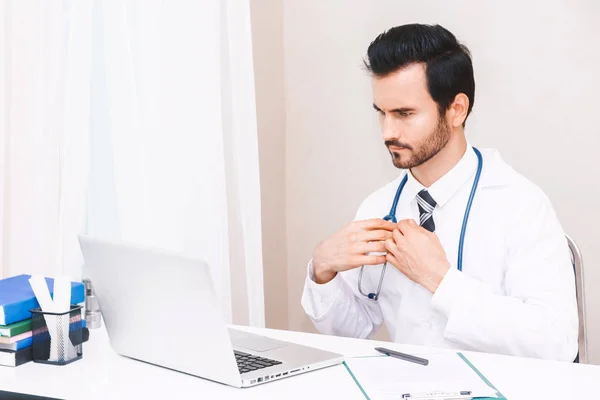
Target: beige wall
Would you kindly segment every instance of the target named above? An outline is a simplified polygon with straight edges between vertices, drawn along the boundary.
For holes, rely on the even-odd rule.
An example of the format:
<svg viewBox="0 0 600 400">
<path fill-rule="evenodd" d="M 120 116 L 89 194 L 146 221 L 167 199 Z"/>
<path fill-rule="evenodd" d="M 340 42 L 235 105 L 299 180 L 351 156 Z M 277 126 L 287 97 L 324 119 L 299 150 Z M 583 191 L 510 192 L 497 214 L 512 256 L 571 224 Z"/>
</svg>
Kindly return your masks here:
<svg viewBox="0 0 600 400">
<path fill-rule="evenodd" d="M 466 126 L 469 139 L 479 147 L 497 147 L 509 163 L 544 189 L 553 202 L 566 230 L 581 246 L 585 262 L 588 314 L 588 331 L 592 362 L 600 363 L 600 292 L 592 289 L 600 283 L 600 251 L 596 226 L 600 226 L 600 211 L 597 206 L 600 190 L 596 153 L 600 145 L 600 125 L 597 120 L 600 60 L 596 39 L 600 36 L 600 9 L 597 2 L 573 2 L 566 0 L 551 2 L 408 1 L 284 0 L 284 41 L 286 117 L 285 158 L 289 309 L 289 329 L 313 331 L 300 305 L 306 264 L 316 243 L 351 219 L 360 201 L 370 192 L 396 175 L 383 146 L 371 107 L 371 96 L 368 78 L 361 68 L 361 60 L 370 41 L 385 28 L 409 22 L 436 22 L 446 26 L 470 47 L 473 53 L 477 87 L 474 113 Z"/>
<path fill-rule="evenodd" d="M 594 227 L 600 225 L 600 212 L 595 205 L 600 195 L 600 181 L 595 163 L 596 149 L 600 148 L 600 126 L 594 117 L 598 104 L 600 59 L 595 41 L 600 35 L 600 2 L 525 2 L 429 1 L 413 2 L 390 0 L 348 2 L 344 0 L 252 0 L 252 8 L 262 182 L 267 326 L 307 331 L 315 331 L 301 308 L 300 299 L 308 261 L 314 245 L 352 219 L 360 201 L 373 190 L 397 175 L 384 148 L 371 107 L 370 82 L 360 65 L 368 44 L 382 29 L 409 22 L 441 23 L 455 33 L 473 52 L 477 86 L 475 108 L 467 126 L 467 134 L 472 143 L 482 147 L 496 147 L 515 168 L 541 186 L 550 197 L 566 230 L 581 246 L 585 262 L 588 333 L 591 363 L 600 362 L 600 294 L 592 289 L 600 280 L 600 252 Z"/>
<path fill-rule="evenodd" d="M 252 25 L 258 131 L 262 206 L 265 313 L 266 325 L 270 328 L 286 329 L 288 324 L 287 316 L 288 312 L 286 240 L 285 223 L 285 165 L 284 161 L 285 145 L 285 118 L 283 64 L 283 2 L 279 0 L 251 0 L 251 21 Z"/>
</svg>

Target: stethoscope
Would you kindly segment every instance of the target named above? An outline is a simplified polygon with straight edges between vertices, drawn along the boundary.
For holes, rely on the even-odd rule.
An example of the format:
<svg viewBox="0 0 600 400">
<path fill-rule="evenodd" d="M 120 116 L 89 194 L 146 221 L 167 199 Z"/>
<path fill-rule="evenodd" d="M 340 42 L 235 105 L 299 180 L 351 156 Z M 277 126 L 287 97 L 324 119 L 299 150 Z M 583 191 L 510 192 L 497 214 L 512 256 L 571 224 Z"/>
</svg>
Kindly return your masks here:
<svg viewBox="0 0 600 400">
<path fill-rule="evenodd" d="M 473 149 L 478 159 L 478 165 L 475 177 L 464 215 L 459 243 L 457 267 L 459 271 L 462 271 L 462 260 L 465 234 L 469 216 L 475 193 L 476 192 L 483 165 L 483 161 L 481 153 L 477 148 L 473 147 Z M 397 219 L 395 215 L 397 206 L 400 196 L 408 178 L 408 172 L 399 184 L 389 213 L 382 219 L 396 223 L 397 223 Z M 367 294 L 363 292 L 361 284 L 364 266 L 361 266 L 358 281 L 358 288 L 360 293 L 370 299 L 377 301 L 379 296 L 387 265 L 387 261 L 383 266 L 376 294 L 372 293 Z"/>
</svg>

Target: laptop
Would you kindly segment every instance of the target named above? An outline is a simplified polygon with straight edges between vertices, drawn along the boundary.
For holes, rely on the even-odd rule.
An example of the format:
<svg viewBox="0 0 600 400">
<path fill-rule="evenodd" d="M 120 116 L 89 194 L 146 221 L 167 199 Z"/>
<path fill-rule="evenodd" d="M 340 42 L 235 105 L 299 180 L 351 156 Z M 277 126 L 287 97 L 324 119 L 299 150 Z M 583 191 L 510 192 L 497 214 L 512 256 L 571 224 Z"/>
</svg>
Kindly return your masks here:
<svg viewBox="0 0 600 400">
<path fill-rule="evenodd" d="M 160 250 L 107 241 L 80 235 L 79 242 L 85 262 L 86 277 L 91 279 L 112 347 L 120 355 L 235 387 L 250 387 L 335 365 L 344 361 L 342 355 L 246 332 L 226 325 L 218 296 L 215 292 L 207 262 Z"/>
</svg>

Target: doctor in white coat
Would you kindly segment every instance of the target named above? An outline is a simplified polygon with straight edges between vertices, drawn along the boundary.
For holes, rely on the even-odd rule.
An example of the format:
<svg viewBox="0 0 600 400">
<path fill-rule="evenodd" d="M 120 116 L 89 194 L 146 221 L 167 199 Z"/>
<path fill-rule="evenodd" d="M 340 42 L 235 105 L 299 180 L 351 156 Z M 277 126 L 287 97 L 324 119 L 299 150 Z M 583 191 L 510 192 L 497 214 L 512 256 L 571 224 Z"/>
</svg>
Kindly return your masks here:
<svg viewBox="0 0 600 400">
<path fill-rule="evenodd" d="M 372 76 L 373 104 L 379 116 L 384 141 L 397 168 L 404 170 L 397 179 L 374 192 L 361 204 L 353 221 L 319 244 L 310 261 L 302 301 L 305 311 L 321 333 L 368 339 L 385 323 L 393 341 L 397 342 L 568 361 L 573 361 L 577 354 L 578 321 L 574 276 L 566 238 L 551 204 L 542 190 L 507 165 L 496 151 L 474 148 L 466 139 L 463 126 L 474 105 L 475 84 L 470 53 L 449 31 L 439 26 L 412 24 L 393 28 L 378 36 L 369 46 L 366 64 Z"/>
</svg>

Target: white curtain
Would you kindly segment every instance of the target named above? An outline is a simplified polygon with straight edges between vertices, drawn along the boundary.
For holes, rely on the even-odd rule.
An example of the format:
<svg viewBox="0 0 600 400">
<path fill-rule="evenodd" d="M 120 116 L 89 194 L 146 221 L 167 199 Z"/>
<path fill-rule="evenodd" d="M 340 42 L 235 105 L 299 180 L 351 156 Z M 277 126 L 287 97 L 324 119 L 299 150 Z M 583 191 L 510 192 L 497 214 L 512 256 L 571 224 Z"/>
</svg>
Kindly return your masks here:
<svg viewBox="0 0 600 400">
<path fill-rule="evenodd" d="M 21 100 L 22 94 L 9 95 L 9 129 L 4 131 L 4 146 L 18 140 L 21 151 L 19 159 L 4 159 L 4 179 L 26 181 L 31 192 L 18 191 L 23 184 L 3 185 L 4 275 L 31 271 L 34 265 L 48 275 L 68 272 L 79 279 L 85 274 L 78 251 L 72 250 L 78 233 L 171 250 L 207 260 L 227 321 L 264 327 L 260 195 L 250 27 L 248 1 L 131 0 L 127 1 L 80 0 L 56 2 L 10 2 L 4 18 L 34 38 L 46 58 L 56 64 L 53 71 L 64 80 L 58 80 L 43 66 L 38 67 L 39 81 L 22 80 L 16 83 L 31 91 L 31 98 Z M 13 71 L 28 63 L 34 45 L 26 43 L 23 56 L 12 47 L 3 49 L 10 68 L 11 93 L 15 94 Z M 43 86 L 49 94 L 64 93 L 64 106 L 48 98 L 40 118 L 29 118 Z M 51 34 L 33 35 L 19 18 L 34 26 L 48 24 L 50 14 L 57 15 Z M 30 223 L 14 226 L 15 201 L 28 205 L 17 214 Z M 48 141 L 36 146 L 31 137 L 21 138 L 23 129 Z M 33 256 L 27 251 L 40 245 L 47 252 Z M 22 38 L 4 38 L 6 44 L 23 43 Z M 55 48 L 42 44 L 56 36 Z M 15 114 L 14 104 L 21 104 L 21 114 Z M 67 40 L 69 31 L 78 33 Z M 47 268 L 52 257 L 55 266 Z"/>
<path fill-rule="evenodd" d="M 41 273 L 50 276 L 66 274 L 77 280 L 81 273 L 81 260 L 76 236 L 84 226 L 85 210 L 85 195 L 89 156 L 88 145 L 90 98 L 90 79 L 89 74 L 91 55 L 88 40 L 90 36 L 90 4 L 84 1 L 24 1 L 2 1 L 0 20 L 3 25 L 1 41 L 2 56 L 0 134 L 0 162 L 2 261 L 2 272 L 5 277 L 23 273 Z"/>
</svg>

